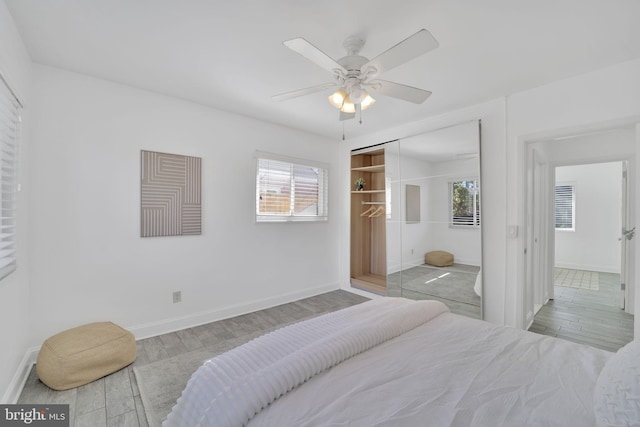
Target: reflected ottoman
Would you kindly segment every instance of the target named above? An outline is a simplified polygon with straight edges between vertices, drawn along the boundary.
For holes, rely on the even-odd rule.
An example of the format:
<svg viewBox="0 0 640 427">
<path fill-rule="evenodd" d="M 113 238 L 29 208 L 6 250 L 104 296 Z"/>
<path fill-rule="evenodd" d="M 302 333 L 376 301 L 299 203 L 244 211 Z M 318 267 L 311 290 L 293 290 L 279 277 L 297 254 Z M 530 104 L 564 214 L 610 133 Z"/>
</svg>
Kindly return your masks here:
<svg viewBox="0 0 640 427">
<path fill-rule="evenodd" d="M 426 253 L 425 258 L 425 263 L 431 265 L 440 267 L 449 266 L 453 265 L 454 261 L 454 255 L 448 252 L 439 250 L 437 251 L 433 251 Z"/>
<path fill-rule="evenodd" d="M 111 322 L 98 322 L 81 326 L 64 331 L 45 340 L 38 355 L 36 366 L 37 375 L 43 383 L 55 390 L 65 390 L 83 385 L 108 375 L 132 363 L 136 357 L 136 348 L 135 339 L 132 333 Z"/>
</svg>

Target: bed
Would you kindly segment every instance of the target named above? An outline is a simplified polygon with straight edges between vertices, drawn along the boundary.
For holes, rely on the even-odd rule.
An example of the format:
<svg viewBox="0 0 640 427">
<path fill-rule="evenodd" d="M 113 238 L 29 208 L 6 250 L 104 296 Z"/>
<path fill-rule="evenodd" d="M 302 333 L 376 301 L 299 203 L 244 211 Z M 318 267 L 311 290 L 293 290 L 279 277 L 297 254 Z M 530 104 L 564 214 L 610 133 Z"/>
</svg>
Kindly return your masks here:
<svg viewBox="0 0 640 427">
<path fill-rule="evenodd" d="M 530 426 L 565 426 L 630 425 L 632 421 L 638 422 L 640 388 L 638 384 L 640 352 L 636 341 L 615 353 L 451 314 L 445 304 L 435 301 L 415 301 L 402 298 L 381 298 L 276 330 L 208 361 L 194 373 L 163 426 L 355 426 Z"/>
</svg>

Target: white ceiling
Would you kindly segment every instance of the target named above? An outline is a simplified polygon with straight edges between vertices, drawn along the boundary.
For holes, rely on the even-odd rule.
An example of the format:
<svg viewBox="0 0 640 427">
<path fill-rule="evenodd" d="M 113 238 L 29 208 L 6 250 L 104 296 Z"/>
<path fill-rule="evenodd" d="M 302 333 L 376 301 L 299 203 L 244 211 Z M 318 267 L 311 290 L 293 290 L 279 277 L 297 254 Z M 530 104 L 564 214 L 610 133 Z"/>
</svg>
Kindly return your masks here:
<svg viewBox="0 0 640 427">
<path fill-rule="evenodd" d="M 355 119 L 345 123 L 347 136 L 353 137 L 499 97 L 600 68 L 640 57 L 640 0 L 326 0 L 320 1 L 282 0 L 5 0 L 34 61 L 158 92 L 337 139 L 343 134 L 337 111 L 326 102 L 331 90 L 279 103 L 271 100 L 272 95 L 331 81 L 331 75 L 283 46 L 281 42 L 299 36 L 305 38 L 336 60 L 345 54 L 341 45 L 346 36 L 361 35 L 367 39 L 361 55 L 372 58 L 422 28 L 428 29 L 440 43 L 439 48 L 380 76 L 385 79 L 430 90 L 434 93 L 422 106 L 380 96 L 377 103 L 363 114 L 362 126 Z"/>
</svg>

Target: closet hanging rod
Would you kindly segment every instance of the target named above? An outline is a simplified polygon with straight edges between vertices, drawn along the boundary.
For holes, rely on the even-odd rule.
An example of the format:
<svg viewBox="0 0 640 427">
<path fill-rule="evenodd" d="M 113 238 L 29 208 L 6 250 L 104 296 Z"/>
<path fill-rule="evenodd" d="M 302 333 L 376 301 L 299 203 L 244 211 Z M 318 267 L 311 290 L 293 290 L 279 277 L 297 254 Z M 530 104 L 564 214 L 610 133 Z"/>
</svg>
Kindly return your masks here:
<svg viewBox="0 0 640 427">
<path fill-rule="evenodd" d="M 383 205 L 386 203 L 384 202 L 368 202 L 362 201 L 362 205 Z"/>
</svg>

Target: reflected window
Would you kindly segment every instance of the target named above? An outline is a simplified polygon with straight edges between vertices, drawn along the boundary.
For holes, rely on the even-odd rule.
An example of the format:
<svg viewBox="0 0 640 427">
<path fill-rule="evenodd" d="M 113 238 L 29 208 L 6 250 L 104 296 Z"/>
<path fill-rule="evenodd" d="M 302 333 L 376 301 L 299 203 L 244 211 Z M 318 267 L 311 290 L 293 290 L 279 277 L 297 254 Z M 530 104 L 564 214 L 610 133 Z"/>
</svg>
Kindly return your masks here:
<svg viewBox="0 0 640 427">
<path fill-rule="evenodd" d="M 480 226 L 480 189 L 478 180 L 457 180 L 449 183 L 450 217 L 450 227 L 472 227 L 476 228 Z"/>
</svg>

